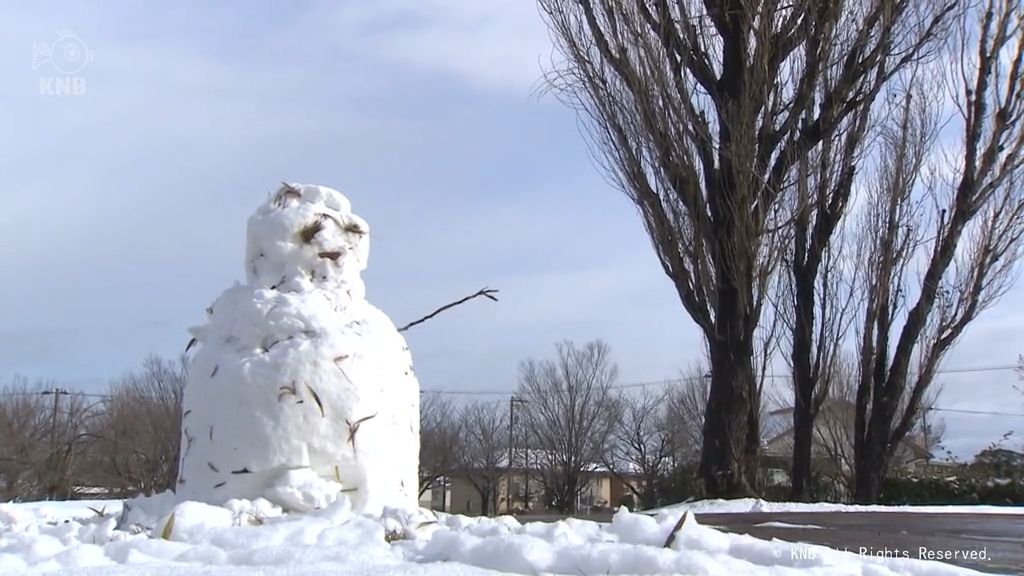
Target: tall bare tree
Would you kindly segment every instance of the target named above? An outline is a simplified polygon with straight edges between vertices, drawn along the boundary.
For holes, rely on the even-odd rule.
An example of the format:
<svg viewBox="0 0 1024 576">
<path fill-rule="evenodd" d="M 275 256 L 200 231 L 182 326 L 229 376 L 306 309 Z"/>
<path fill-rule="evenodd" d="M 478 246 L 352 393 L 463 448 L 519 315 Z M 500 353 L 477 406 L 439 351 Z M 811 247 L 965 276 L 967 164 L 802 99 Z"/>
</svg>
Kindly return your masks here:
<svg viewBox="0 0 1024 576">
<path fill-rule="evenodd" d="M 437 393 L 426 391 L 421 395 L 420 410 L 420 449 L 419 494 L 421 495 L 435 485 L 439 479 L 451 475 L 456 466 L 460 435 L 460 421 L 458 413 L 451 400 Z"/>
<path fill-rule="evenodd" d="M 536 443 L 538 464 L 545 493 L 560 512 L 576 513 L 580 494 L 587 484 L 588 476 L 602 460 L 607 450 L 616 415 L 616 408 L 612 388 L 617 376 L 617 367 L 612 363 L 609 345 L 598 339 L 579 347 L 570 342 L 556 344 L 557 357 L 553 360 L 527 360 L 520 365 L 518 396 L 526 401 L 525 413 L 532 441 Z"/>
<path fill-rule="evenodd" d="M 744 495 L 755 491 L 759 442 L 759 387 L 753 366 L 755 333 L 789 218 L 783 198 L 793 180 L 797 161 L 849 122 L 848 118 L 870 102 L 900 63 L 900 57 L 913 58 L 922 42 L 933 35 L 953 0 L 864 0 L 857 2 L 750 0 L 538 0 L 563 61 L 551 75 L 553 89 L 587 118 L 596 151 L 609 175 L 636 205 L 664 270 L 674 284 L 681 302 L 707 340 L 712 375 L 703 432 L 701 471 L 707 491 L 713 495 Z"/>
<path fill-rule="evenodd" d="M 862 501 L 875 501 L 896 448 L 917 423 L 921 406 L 941 361 L 976 315 L 996 302 L 1015 279 L 1024 229 L 1024 9 L 1016 0 L 987 0 L 964 10 L 950 37 L 949 61 L 911 78 L 883 141 L 878 170 L 862 229 L 868 232 L 865 244 L 866 273 L 862 275 L 866 294 L 859 340 L 859 375 L 855 429 L 856 497 Z M 938 163 L 933 154 L 943 129 L 960 134 Z M 947 125 L 948 94 L 955 106 L 953 120 Z"/>
<path fill-rule="evenodd" d="M 787 271 L 782 282 L 782 304 L 776 310 L 783 319 L 789 336 L 790 351 L 788 358 L 793 383 L 793 449 L 791 461 L 791 499 L 804 500 L 811 498 L 812 448 L 816 420 L 835 378 L 839 373 L 842 350 L 855 310 L 855 268 L 847 258 L 841 226 L 852 196 L 857 164 L 866 153 L 865 139 L 871 107 L 864 107 L 849 119 L 848 125 L 799 161 L 792 245 L 786 256 Z"/>
<path fill-rule="evenodd" d="M 463 407 L 459 415 L 459 441 L 456 456 L 456 468 L 460 476 L 468 481 L 478 493 L 481 501 L 481 514 L 492 515 L 497 512 L 497 501 L 500 480 L 506 472 L 508 422 L 507 417 L 501 405 L 491 402 L 476 402 Z"/>
</svg>

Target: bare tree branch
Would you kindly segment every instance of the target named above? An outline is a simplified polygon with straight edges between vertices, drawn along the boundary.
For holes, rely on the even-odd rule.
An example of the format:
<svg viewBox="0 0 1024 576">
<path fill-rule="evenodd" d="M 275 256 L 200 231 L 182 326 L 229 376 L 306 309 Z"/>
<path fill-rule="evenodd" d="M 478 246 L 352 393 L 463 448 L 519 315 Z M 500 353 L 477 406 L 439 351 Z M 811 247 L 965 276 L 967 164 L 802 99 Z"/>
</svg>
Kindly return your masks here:
<svg viewBox="0 0 1024 576">
<path fill-rule="evenodd" d="M 484 297 L 492 301 L 497 302 L 497 298 L 493 295 L 499 291 L 496 289 L 492 289 L 485 287 L 475 293 L 445 305 L 439 308 L 427 315 L 419 319 L 409 323 L 398 329 L 398 332 L 403 332 L 415 326 L 423 323 L 431 319 L 441 313 L 478 297 Z"/>
</svg>

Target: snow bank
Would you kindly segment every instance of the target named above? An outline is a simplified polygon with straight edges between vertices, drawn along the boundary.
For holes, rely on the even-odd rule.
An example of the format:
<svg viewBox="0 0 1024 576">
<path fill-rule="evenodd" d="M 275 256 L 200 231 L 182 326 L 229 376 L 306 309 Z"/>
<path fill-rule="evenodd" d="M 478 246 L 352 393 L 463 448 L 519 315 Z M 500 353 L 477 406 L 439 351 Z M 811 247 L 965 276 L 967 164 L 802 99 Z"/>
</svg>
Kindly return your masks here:
<svg viewBox="0 0 1024 576">
<path fill-rule="evenodd" d="M 769 522 L 765 522 L 754 524 L 754 527 L 769 528 L 806 529 L 824 529 L 820 526 L 811 524 L 795 524 L 783 522 L 775 522 L 771 521 Z"/>
<path fill-rule="evenodd" d="M 988 514 L 1024 514 L 1024 506 L 964 505 L 947 505 L 943 506 L 931 505 L 923 506 L 857 505 L 829 503 L 773 502 L 750 498 L 742 499 L 713 499 L 682 503 L 654 509 L 644 512 L 650 514 L 665 512 L 680 513 L 684 511 L 708 514 L 743 513 L 752 513 L 763 512 L 767 513 L 838 512 L 909 512 L 934 514 L 939 513 Z"/>
<path fill-rule="evenodd" d="M 96 500 L 88 501 L 82 500 L 75 501 L 0 503 L 0 527 L 10 527 L 20 524 L 40 522 L 57 522 L 70 519 L 94 517 L 100 514 L 109 515 L 121 514 L 122 500 Z"/>
<path fill-rule="evenodd" d="M 339 574 L 444 575 L 523 574 L 669 574 L 726 575 L 739 574 L 808 575 L 933 576 L 977 573 L 941 563 L 898 558 L 863 557 L 818 546 L 758 540 L 750 536 L 724 533 L 698 523 L 693 514 L 686 517 L 669 548 L 663 545 L 679 523 L 680 513 L 663 512 L 653 516 L 620 510 L 609 525 L 572 519 L 557 522 L 521 524 L 513 518 L 471 518 L 410 509 L 389 509 L 376 517 L 355 513 L 345 494 L 326 507 L 306 514 L 288 513 L 266 500 L 234 500 L 223 507 L 184 501 L 164 510 L 161 519 L 147 531 L 119 529 L 114 515 L 85 517 L 58 522 L 45 521 L 47 504 L 30 509 L 36 516 L 33 521 L 0 526 L 0 574 L 26 574 L 46 571 L 51 574 L 177 575 L 258 573 L 267 576 Z M 167 501 L 136 500 L 134 508 L 156 510 Z"/>
<path fill-rule="evenodd" d="M 337 191 L 319 186 L 286 184 L 247 221 L 246 282 L 227 289 L 208 309 L 207 324 L 190 330 L 198 346 L 184 396 L 182 456 L 177 492 L 179 499 L 221 504 L 232 498 L 266 498 L 293 511 L 306 511 L 327 506 L 342 492 L 358 510 L 380 514 L 384 506 L 407 507 L 416 505 L 419 437 L 418 388 L 407 345 L 387 316 L 367 302 L 360 273 L 368 266 L 369 226 L 351 211 L 350 202 Z"/>
<path fill-rule="evenodd" d="M 686 518 L 669 547 L 664 547 L 668 537 L 678 525 L 680 514 L 665 512 L 652 516 L 620 509 L 609 525 L 573 520 L 517 526 L 490 519 L 476 519 L 470 523 L 459 517 L 442 517 L 443 527 L 428 538 L 396 543 L 408 558 L 417 561 L 453 561 L 489 568 L 506 573 L 529 574 L 697 574 L 720 575 L 745 574 L 797 574 L 804 575 L 869 574 L 877 576 L 895 574 L 966 574 L 975 572 L 943 564 L 906 559 L 868 557 L 812 545 L 760 540 L 750 536 L 725 533 L 700 524 L 692 514 Z"/>
</svg>

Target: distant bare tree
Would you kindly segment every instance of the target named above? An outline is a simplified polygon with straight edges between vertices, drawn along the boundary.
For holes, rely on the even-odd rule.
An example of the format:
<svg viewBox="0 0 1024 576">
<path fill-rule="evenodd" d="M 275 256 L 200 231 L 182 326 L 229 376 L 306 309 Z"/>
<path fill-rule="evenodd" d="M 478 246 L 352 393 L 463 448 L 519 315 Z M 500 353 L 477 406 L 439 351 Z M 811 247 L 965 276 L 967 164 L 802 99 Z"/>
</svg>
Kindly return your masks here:
<svg viewBox="0 0 1024 576">
<path fill-rule="evenodd" d="M 815 455 L 824 457 L 828 463 L 825 470 L 816 470 L 825 475 L 833 486 L 841 487 L 848 494 L 853 492 L 855 403 L 856 393 L 856 362 L 849 358 L 840 358 L 825 377 L 827 384 L 819 387 L 827 396 L 820 400 L 815 419 L 814 439 L 819 449 Z M 819 496 L 808 490 L 808 495 L 815 497 Z"/>
<path fill-rule="evenodd" d="M 703 425 L 710 385 L 710 378 L 705 376 L 705 370 L 699 366 L 683 372 L 677 385 L 671 386 L 668 391 L 666 400 L 667 422 L 671 434 L 674 465 L 694 464 L 699 461 L 703 439 Z"/>
<path fill-rule="evenodd" d="M 51 459 L 47 467 L 48 478 L 46 498 L 64 500 L 77 496 L 79 487 L 83 487 L 87 474 L 86 456 L 91 442 L 89 427 L 92 419 L 99 414 L 98 403 L 92 402 L 85 395 L 52 390 L 50 395 L 53 399 L 54 414 L 52 422 L 56 429 L 53 433 Z"/>
<path fill-rule="evenodd" d="M 58 388 L 51 382 L 40 381 L 31 385 L 23 378 L 17 377 L 4 388 L 0 408 L 0 437 L 4 438 L 0 446 L 0 484 L 7 498 L 30 500 L 35 499 L 67 499 L 75 497 L 84 480 L 83 458 L 89 443 L 87 428 L 89 420 L 97 412 L 84 396 Z"/>
<path fill-rule="evenodd" d="M 189 368 L 184 357 L 174 361 L 152 356 L 144 360 L 141 371 L 129 373 L 112 384 L 109 398 L 104 401 L 102 414 L 95 419 L 90 428 L 95 441 L 90 451 L 95 482 L 121 495 L 151 494 L 174 489 L 178 466 L 182 401 Z"/>
<path fill-rule="evenodd" d="M 459 476 L 467 480 L 477 492 L 481 500 L 481 514 L 492 515 L 497 512 L 497 499 L 500 480 L 506 471 L 505 462 L 507 458 L 508 422 L 507 417 L 501 405 L 491 402 L 476 402 L 463 407 L 459 415 L 459 439 L 455 462 Z"/>
<path fill-rule="evenodd" d="M 46 398 L 40 394 L 42 390 L 55 388 L 52 384 L 41 382 L 33 386 L 23 377 L 15 376 L 13 380 L 0 390 L 0 489 L 0 500 L 29 500 L 43 498 L 45 494 L 46 465 L 50 456 L 51 426 Z"/>
<path fill-rule="evenodd" d="M 668 423 L 669 411 L 667 407 L 668 391 L 645 389 L 638 393 L 622 392 L 616 396 L 619 407 L 618 414 L 609 443 L 609 449 L 603 460 L 610 470 L 621 479 L 643 509 L 649 509 L 658 505 L 658 490 L 663 479 L 671 472 L 673 445 L 672 430 Z"/>
<path fill-rule="evenodd" d="M 1012 387 L 1024 397 L 1024 355 L 1019 355 L 1018 359 L 1017 368 L 1016 367 L 1018 382 Z"/>
<path fill-rule="evenodd" d="M 866 297 L 860 313 L 857 403 L 855 430 L 856 499 L 875 502 L 897 446 L 918 423 L 921 407 L 942 359 L 977 315 L 996 302 L 1016 278 L 1024 227 L 1024 7 L 1019 0 L 987 0 L 964 10 L 949 39 L 952 46 L 942 66 L 916 73 L 906 81 L 907 89 L 895 100 L 897 112 L 883 134 L 877 178 L 871 185 L 866 214 L 860 228 L 865 234 L 862 256 L 865 272 L 861 276 Z M 942 129 L 960 131 L 942 163 L 934 160 Z M 953 120 L 947 122 L 948 96 L 955 106 Z"/>
<path fill-rule="evenodd" d="M 420 452 L 419 491 L 420 495 L 432 488 L 439 479 L 451 475 L 456 466 L 460 434 L 458 414 L 451 400 L 436 393 L 425 391 L 421 394 L 420 413 Z"/>
<path fill-rule="evenodd" d="M 749 495 L 755 491 L 759 445 L 759 385 L 755 372 L 755 332 L 761 320 L 763 303 L 786 238 L 792 213 L 785 199 L 797 176 L 797 160 L 839 131 L 858 110 L 870 106 L 880 89 L 907 59 L 914 59 L 923 42 L 933 37 L 955 0 L 868 0 L 861 2 L 742 0 L 623 1 L 619 0 L 538 0 L 563 61 L 551 75 L 552 88 L 587 120 L 596 153 L 606 171 L 637 208 L 665 273 L 673 283 L 683 307 L 701 330 L 708 345 L 711 377 L 700 470 L 707 490 L 711 495 Z"/>
<path fill-rule="evenodd" d="M 611 362 L 609 345 L 597 339 L 578 348 L 571 342 L 556 344 L 557 358 L 553 360 L 527 360 L 520 365 L 518 396 L 526 401 L 525 408 L 526 419 L 537 445 L 542 484 L 554 507 L 562 512 L 573 513 L 577 511 L 579 497 L 588 482 L 588 475 L 606 454 L 616 415 L 616 405 L 611 388 L 617 377 L 617 367 Z"/>
<path fill-rule="evenodd" d="M 937 453 L 944 449 L 943 442 L 946 436 L 947 428 L 945 420 L 937 416 L 928 416 L 935 409 L 935 405 L 942 389 L 932 389 L 928 394 L 922 404 L 921 416 L 915 434 L 920 438 L 922 446 L 926 453 L 926 462 L 930 465 Z"/>
</svg>

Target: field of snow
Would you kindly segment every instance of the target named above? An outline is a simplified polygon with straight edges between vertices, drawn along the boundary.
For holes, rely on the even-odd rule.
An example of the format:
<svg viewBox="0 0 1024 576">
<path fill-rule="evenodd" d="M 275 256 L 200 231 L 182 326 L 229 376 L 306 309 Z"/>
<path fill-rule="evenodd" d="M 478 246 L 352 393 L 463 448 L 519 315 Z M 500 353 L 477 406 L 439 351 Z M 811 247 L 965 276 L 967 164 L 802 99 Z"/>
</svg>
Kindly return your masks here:
<svg viewBox="0 0 1024 576">
<path fill-rule="evenodd" d="M 1024 514 L 1024 506 L 962 505 L 891 506 L 881 505 L 857 505 L 829 503 L 773 502 L 750 498 L 725 500 L 718 499 L 687 502 L 650 510 L 645 513 L 652 514 L 669 512 L 678 514 L 687 511 L 706 514 L 747 513 L 758 513 L 851 512 L 909 512 L 935 514 L 940 513 L 993 514 Z"/>
<path fill-rule="evenodd" d="M 190 501 L 176 504 L 172 494 L 129 501 L 124 512 L 118 501 L 0 504 L 0 574 L 135 575 L 258 574 L 270 576 L 373 574 L 407 575 L 560 574 L 669 574 L 934 575 L 973 574 L 968 570 L 936 562 L 857 555 L 818 546 L 759 540 L 745 535 L 728 534 L 700 524 L 688 514 L 669 546 L 664 546 L 684 513 L 680 510 L 643 514 L 620 510 L 608 525 L 573 519 L 522 524 L 510 517 L 478 518 L 433 513 L 423 510 L 387 510 L 379 517 L 356 514 L 344 496 L 323 509 L 304 514 L 288 514 L 266 500 L 233 500 L 220 507 Z"/>
</svg>

